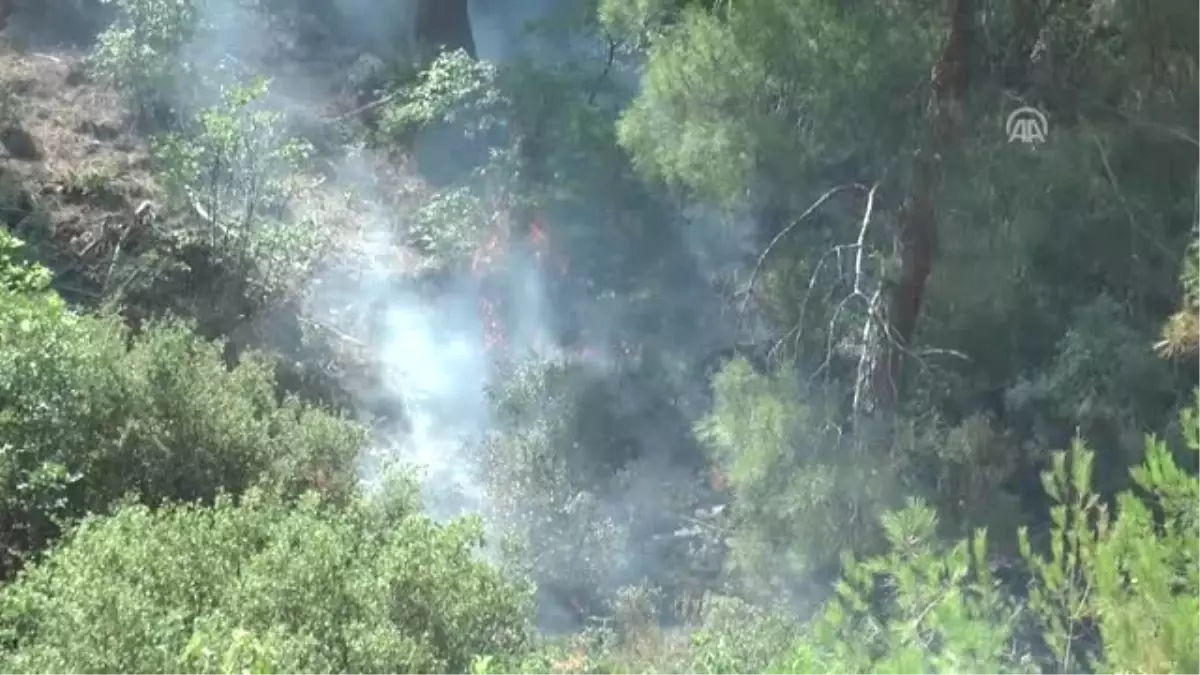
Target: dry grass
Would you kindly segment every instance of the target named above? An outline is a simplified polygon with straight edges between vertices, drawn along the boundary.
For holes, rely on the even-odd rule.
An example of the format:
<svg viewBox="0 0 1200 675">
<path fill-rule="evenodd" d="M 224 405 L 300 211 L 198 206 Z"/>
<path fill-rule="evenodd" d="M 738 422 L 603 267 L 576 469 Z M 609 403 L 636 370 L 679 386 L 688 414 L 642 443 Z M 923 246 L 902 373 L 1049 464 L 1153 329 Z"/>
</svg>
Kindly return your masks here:
<svg viewBox="0 0 1200 675">
<path fill-rule="evenodd" d="M 86 267 L 108 263 L 99 259 L 106 247 L 95 245 L 106 235 L 136 221 L 135 213 L 144 200 L 154 200 L 157 194 L 149 169 L 148 144 L 133 133 L 117 93 L 87 80 L 82 54 L 67 52 L 44 53 L 25 51 L 0 42 L 0 85 L 10 94 L 12 121 L 33 138 L 41 151 L 38 159 L 26 160 L 0 154 L 0 175 L 8 186 L 19 186 L 25 195 L 20 201 L 28 208 L 4 213 L 7 224 L 29 238 L 50 240 L 63 259 L 54 267 Z"/>
<path fill-rule="evenodd" d="M 145 249 L 125 234 L 135 230 L 147 203 L 159 205 L 156 231 L 170 229 L 189 217 L 166 207 L 152 173 L 149 142 L 135 130 L 126 104 L 115 90 L 89 79 L 83 53 L 58 48 L 33 51 L 0 36 L 0 92 L 8 93 L 7 120 L 0 120 L 0 132 L 9 124 L 32 136 L 40 151 L 36 159 L 20 159 L 0 149 L 0 223 L 35 245 L 41 261 L 55 272 L 57 289 L 73 301 L 92 304 L 119 292 L 117 277 L 138 276 L 114 271 Z M 278 304 L 287 311 L 299 311 L 301 321 L 322 329 L 347 369 L 372 370 L 365 329 L 367 308 L 361 301 L 364 289 L 386 279 L 421 277 L 434 263 L 404 246 L 403 236 L 411 216 L 431 193 L 413 168 L 391 158 L 371 156 L 345 157 L 337 150 L 323 158 L 323 175 L 300 180 L 312 187 L 297 195 L 293 206 L 298 225 L 318 229 L 327 243 L 321 257 Z M 228 335 L 234 342 L 269 347 L 279 332 L 276 311 L 252 319 Z M 168 284 L 162 288 L 142 274 L 137 284 L 156 286 L 124 300 L 133 304 L 178 307 L 177 298 L 160 297 L 180 290 Z M 331 286 L 345 288 L 345 293 L 329 292 Z"/>
</svg>

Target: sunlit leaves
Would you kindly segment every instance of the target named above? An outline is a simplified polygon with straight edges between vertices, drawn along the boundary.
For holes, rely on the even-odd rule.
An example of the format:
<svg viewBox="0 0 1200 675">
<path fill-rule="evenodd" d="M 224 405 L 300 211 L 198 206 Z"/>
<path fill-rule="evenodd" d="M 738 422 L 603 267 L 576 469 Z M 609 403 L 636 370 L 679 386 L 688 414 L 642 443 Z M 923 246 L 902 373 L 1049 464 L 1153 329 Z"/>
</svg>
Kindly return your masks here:
<svg viewBox="0 0 1200 675">
<path fill-rule="evenodd" d="M 97 73 L 129 98 L 132 107 L 146 120 L 168 107 L 184 91 L 180 88 L 190 73 L 190 64 L 180 57 L 180 50 L 193 39 L 201 28 L 202 8 L 193 0 L 102 0 L 107 4 L 115 4 L 119 10 L 117 22 L 101 34 L 91 58 Z"/>
<path fill-rule="evenodd" d="M 310 143 L 287 134 L 282 114 L 262 107 L 270 83 L 262 77 L 247 84 L 226 89 L 221 104 L 200 111 L 195 126 L 156 138 L 154 156 L 162 182 L 178 208 L 188 214 L 188 221 L 199 221 L 198 234 L 187 238 L 208 247 L 215 259 L 246 274 L 263 294 L 289 289 L 303 279 L 327 242 L 323 226 L 298 220 L 288 210 L 295 198 L 306 188 L 301 170 L 312 150 Z"/>
<path fill-rule="evenodd" d="M 443 52 L 421 74 L 417 84 L 399 93 L 394 103 L 384 107 L 379 131 L 386 139 L 399 140 L 411 138 L 418 130 L 433 124 L 451 124 L 472 136 L 486 131 L 502 120 L 502 114 L 508 103 L 500 89 L 496 87 L 496 67 L 489 63 L 472 59 L 461 51 Z"/>
<path fill-rule="evenodd" d="M 355 463 L 364 440 L 364 430 L 346 420 L 296 403 L 278 401 L 271 364 L 260 356 L 250 356 L 231 370 L 226 366 L 222 344 L 202 341 L 188 325 L 176 321 L 146 325 L 136 338 L 113 316 L 95 317 L 75 315 L 53 292 L 0 292 L 0 502 L 0 575 L 6 576 L 55 539 L 61 524 L 89 512 L 101 513 L 128 491 L 151 505 L 171 500 L 211 500 L 219 491 L 237 493 L 263 481 L 297 492 L 320 483 L 330 497 L 345 497 L 353 488 Z"/>
<path fill-rule="evenodd" d="M 295 503 L 256 491 L 237 501 L 222 497 L 212 508 L 174 507 L 154 511 L 135 505 L 126 505 L 110 518 L 86 520 L 64 546 L 14 584 L 0 590 L 0 636 L 8 649 L 0 658 L 5 671 L 108 672 L 462 672 L 477 653 L 515 651 L 525 643 L 526 591 L 506 582 L 498 572 L 473 556 L 480 537 L 477 524 L 465 521 L 440 528 L 417 514 L 389 514 L 364 500 L 339 508 L 310 497 Z"/>
<path fill-rule="evenodd" d="M 793 190 L 808 177 L 820 179 L 820 168 L 857 154 L 878 171 L 910 142 L 918 107 L 912 94 L 928 67 L 932 39 L 926 7 L 857 7 L 849 13 L 836 10 L 829 3 L 757 0 L 747 3 L 730 3 L 721 11 L 689 10 L 651 46 L 640 95 L 621 119 L 621 141 L 647 174 L 696 189 L 710 198 L 737 203 L 764 189 Z M 906 22 L 916 30 L 894 31 L 899 21 Z"/>
</svg>

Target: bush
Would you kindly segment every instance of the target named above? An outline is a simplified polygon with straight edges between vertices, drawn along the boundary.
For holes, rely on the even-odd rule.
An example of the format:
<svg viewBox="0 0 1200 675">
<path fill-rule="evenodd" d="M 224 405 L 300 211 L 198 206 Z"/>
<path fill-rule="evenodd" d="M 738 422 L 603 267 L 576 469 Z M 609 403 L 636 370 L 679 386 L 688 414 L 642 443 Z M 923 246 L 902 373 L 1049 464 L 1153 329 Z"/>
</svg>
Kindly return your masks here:
<svg viewBox="0 0 1200 675">
<path fill-rule="evenodd" d="M 161 178 L 175 206 L 202 221 L 201 229 L 191 231 L 189 238 L 209 251 L 214 265 L 242 273 L 264 295 L 289 289 L 304 275 L 320 248 L 322 230 L 311 222 L 289 223 L 288 207 L 301 190 L 299 173 L 312 148 L 307 142 L 285 135 L 283 115 L 256 107 L 268 91 L 269 82 L 263 78 L 246 85 L 225 90 L 221 104 L 199 112 L 195 127 L 158 137 L 153 153 Z"/>
<path fill-rule="evenodd" d="M 461 521 L 442 527 L 415 513 L 384 508 L 382 503 L 359 498 L 343 507 L 322 503 L 312 495 L 293 505 L 267 492 L 251 491 L 238 503 L 222 497 L 212 507 L 174 506 L 155 511 L 133 503 L 122 506 L 111 518 L 87 518 L 62 546 L 0 593 L 0 670 L 18 672 L 464 672 L 476 653 L 509 653 L 521 648 L 526 638 L 527 594 L 474 556 L 481 539 L 478 521 Z"/>
<path fill-rule="evenodd" d="M 471 59 L 464 51 L 442 52 L 420 75 L 417 82 L 405 87 L 395 101 L 383 107 L 379 131 L 379 141 L 404 144 L 413 139 L 418 132 L 439 125 L 453 125 L 461 129 L 465 136 L 474 137 L 486 134 L 501 124 L 511 104 L 498 85 L 498 71 L 489 63 Z"/>
<path fill-rule="evenodd" d="M 106 4 L 115 4 L 117 8 L 116 22 L 100 35 L 91 60 L 97 75 L 127 97 L 135 113 L 142 122 L 161 121 L 182 92 L 181 88 L 191 74 L 191 65 L 180 57 L 181 50 L 195 38 L 201 29 L 201 13 L 194 0 L 101 0 Z"/>
<path fill-rule="evenodd" d="M 1001 581 L 988 545 L 992 535 L 982 528 L 968 539 L 947 543 L 939 538 L 935 511 L 916 499 L 880 519 L 889 550 L 866 558 L 844 555 L 842 576 L 832 597 L 812 620 L 804 624 L 730 598 L 708 597 L 704 622 L 688 632 L 686 642 L 635 621 L 617 627 L 618 641 L 550 643 L 517 659 L 500 654 L 475 660 L 473 672 L 698 672 L 854 673 L 1197 672 L 1200 642 L 1200 478 L 1180 467 L 1164 443 L 1152 436 L 1146 439 L 1146 460 L 1131 472 L 1137 488 L 1119 494 L 1111 511 L 1092 488 L 1093 452 L 1079 441 L 1067 452 L 1055 453 L 1052 468 L 1043 474 L 1043 485 L 1053 501 L 1051 542 L 1046 552 L 1035 551 L 1023 531 L 1019 536 L 1030 576 L 1027 595 L 1015 597 Z M 1200 452 L 1200 391 L 1196 403 L 1183 416 L 1188 452 Z"/>
<path fill-rule="evenodd" d="M 494 430 L 479 454 L 492 522 L 510 537 L 512 559 L 538 583 L 546 612 L 543 619 L 561 627 L 612 616 L 630 589 L 654 591 L 646 599 L 660 618 L 668 622 L 690 617 L 694 604 L 720 568 L 721 548 L 713 539 L 713 525 L 690 515 L 710 504 L 698 471 L 685 463 L 695 459 L 682 442 L 668 446 L 660 440 L 687 429 L 662 391 L 661 370 L 628 364 L 608 372 L 571 358 L 542 361 L 531 359 L 515 363 L 505 371 L 502 384 L 492 390 Z"/>
<path fill-rule="evenodd" d="M 203 341 L 177 320 L 153 324 L 135 336 L 113 316 L 92 317 L 75 314 L 48 288 L 49 274 L 15 259 L 20 244 L 7 235 L 0 235 L 0 285 L 8 291 L 0 295 L 0 484 L 0 579 L 57 536 L 59 521 L 106 509 L 129 490 L 151 505 L 170 500 L 211 501 L 220 491 L 238 493 L 263 480 L 295 491 L 317 485 L 333 496 L 345 496 L 355 483 L 354 467 L 366 430 L 346 420 L 276 396 L 272 367 L 264 357 L 252 355 L 230 370 L 225 366 L 221 344 Z"/>
</svg>

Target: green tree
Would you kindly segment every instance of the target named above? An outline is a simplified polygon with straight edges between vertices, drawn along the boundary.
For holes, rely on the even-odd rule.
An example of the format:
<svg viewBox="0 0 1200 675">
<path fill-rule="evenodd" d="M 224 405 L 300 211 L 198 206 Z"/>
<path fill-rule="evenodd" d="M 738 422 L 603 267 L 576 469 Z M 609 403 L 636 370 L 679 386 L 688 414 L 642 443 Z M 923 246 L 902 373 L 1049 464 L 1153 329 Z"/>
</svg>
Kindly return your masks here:
<svg viewBox="0 0 1200 675">
<path fill-rule="evenodd" d="M 862 561 L 849 560 L 836 597 L 812 627 L 784 672 L 1077 672 L 1186 672 L 1196 668 L 1200 645 L 1200 587 L 1197 573 L 1200 527 L 1194 503 L 1200 496 L 1200 479 L 1181 469 L 1162 441 L 1150 436 L 1145 461 L 1131 472 L 1139 490 L 1120 493 L 1111 512 L 1091 489 L 1091 472 L 1095 454 L 1080 441 L 1068 452 L 1056 453 L 1053 467 L 1042 475 L 1045 489 L 1054 501 L 1051 556 L 1036 555 L 1022 532 L 1024 556 L 1032 563 L 1033 579 L 1027 609 L 1005 594 L 993 574 L 984 531 L 949 548 L 936 542 L 935 515 L 918 503 L 883 518 L 892 552 Z M 1188 452 L 1200 451 L 1195 405 L 1184 414 Z M 1038 657 L 1037 644 L 1048 644 L 1055 661 Z"/>
<path fill-rule="evenodd" d="M 600 3 L 600 15 L 612 31 L 630 33 L 647 49 L 641 91 L 618 122 L 620 141 L 645 175 L 754 218 L 760 254 L 737 284 L 739 308 L 759 311 L 773 329 L 771 353 L 790 358 L 801 382 L 830 382 L 820 397 L 832 402 L 815 418 L 866 452 L 862 464 L 902 467 L 903 484 L 962 516 L 942 519 L 967 528 L 1012 506 L 1000 484 L 1013 477 L 1024 486 L 1047 458 L 1036 448 L 1062 447 L 1078 423 L 1110 458 L 1098 480 L 1105 495 L 1121 488 L 1144 450 L 1139 430 L 1164 426 L 1186 396 L 1192 374 L 1155 360 L 1149 347 L 1160 320 L 1175 300 L 1179 255 L 1194 223 L 1196 77 L 1195 40 L 1126 2 L 1088 9 L 1033 3 L 872 4 L 757 0 L 678 9 L 667 2 Z M 1002 133 L 1005 114 L 1021 103 L 1041 106 L 1051 116 L 1054 136 L 1037 149 L 1018 148 Z M 803 405 L 809 389 L 795 387 L 751 406 L 730 390 L 726 410 L 746 407 L 745 419 Z M 726 453 L 753 455 L 759 428 L 745 424 L 746 438 L 725 432 Z M 905 428 L 928 440 L 891 452 Z M 1166 16 L 1195 17 L 1191 3 L 1167 3 Z"/>
</svg>

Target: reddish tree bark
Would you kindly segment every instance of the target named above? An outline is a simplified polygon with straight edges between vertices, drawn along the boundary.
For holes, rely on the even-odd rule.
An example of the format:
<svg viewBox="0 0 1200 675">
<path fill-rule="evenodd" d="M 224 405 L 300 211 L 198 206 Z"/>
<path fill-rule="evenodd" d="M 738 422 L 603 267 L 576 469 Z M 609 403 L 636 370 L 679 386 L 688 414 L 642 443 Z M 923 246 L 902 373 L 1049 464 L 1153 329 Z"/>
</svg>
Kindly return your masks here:
<svg viewBox="0 0 1200 675">
<path fill-rule="evenodd" d="M 467 0 L 418 0 L 415 24 L 416 39 L 421 46 L 434 54 L 443 51 L 462 49 L 472 58 L 476 58 L 476 50 L 470 20 Z"/>
<path fill-rule="evenodd" d="M 937 247 L 938 235 L 938 218 L 936 202 L 940 186 L 940 160 L 956 142 L 962 121 L 963 104 L 970 81 L 969 70 L 973 0 L 948 0 L 949 32 L 942 54 L 932 70 L 932 89 L 927 121 L 928 139 L 915 160 L 912 191 L 899 212 L 899 238 L 900 270 L 886 297 L 886 330 L 882 337 L 881 350 L 873 365 L 870 384 L 873 403 L 886 409 L 894 408 L 899 398 L 903 357 L 917 326 Z"/>
</svg>

